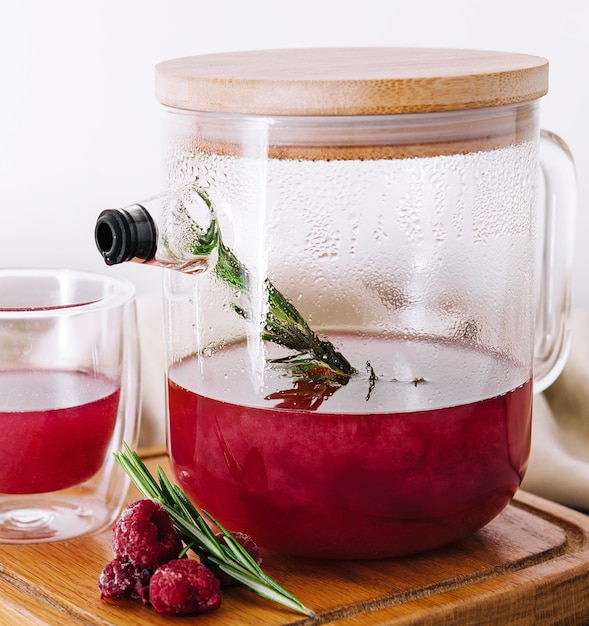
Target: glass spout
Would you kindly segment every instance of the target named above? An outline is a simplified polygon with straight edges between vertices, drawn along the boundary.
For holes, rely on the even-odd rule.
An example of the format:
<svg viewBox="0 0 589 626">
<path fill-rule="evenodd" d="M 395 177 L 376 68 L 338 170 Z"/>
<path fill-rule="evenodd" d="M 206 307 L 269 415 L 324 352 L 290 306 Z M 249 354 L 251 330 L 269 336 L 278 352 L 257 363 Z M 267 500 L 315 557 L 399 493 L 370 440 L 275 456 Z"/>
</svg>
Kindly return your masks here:
<svg viewBox="0 0 589 626">
<path fill-rule="evenodd" d="M 137 203 L 121 208 L 103 210 L 98 217 L 95 226 L 95 243 L 106 264 L 113 265 L 129 261 L 156 265 L 189 273 L 199 273 L 215 265 L 218 240 L 218 228 L 214 211 L 205 193 L 192 184 L 178 189 L 172 189 Z"/>
</svg>

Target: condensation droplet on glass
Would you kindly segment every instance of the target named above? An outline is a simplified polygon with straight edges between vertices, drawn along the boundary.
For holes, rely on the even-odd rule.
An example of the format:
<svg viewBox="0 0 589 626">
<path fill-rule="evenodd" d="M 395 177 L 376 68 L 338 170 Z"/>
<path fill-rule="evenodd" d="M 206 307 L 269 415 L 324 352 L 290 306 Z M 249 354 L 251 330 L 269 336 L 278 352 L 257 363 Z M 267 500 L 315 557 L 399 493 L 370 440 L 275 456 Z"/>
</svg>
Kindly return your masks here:
<svg viewBox="0 0 589 626">
<path fill-rule="evenodd" d="M 377 222 L 376 228 L 373 232 L 373 237 L 377 242 L 381 242 L 386 241 L 389 237 L 385 229 L 383 221 L 382 216 L 380 216 Z"/>
</svg>

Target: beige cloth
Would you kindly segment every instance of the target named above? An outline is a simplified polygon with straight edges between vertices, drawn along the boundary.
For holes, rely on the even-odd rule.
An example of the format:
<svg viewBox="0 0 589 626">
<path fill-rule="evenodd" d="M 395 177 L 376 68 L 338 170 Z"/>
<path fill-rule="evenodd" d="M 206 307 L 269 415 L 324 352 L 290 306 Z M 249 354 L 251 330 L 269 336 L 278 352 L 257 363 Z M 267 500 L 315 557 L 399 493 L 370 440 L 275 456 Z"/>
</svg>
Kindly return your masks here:
<svg viewBox="0 0 589 626">
<path fill-rule="evenodd" d="M 546 392 L 535 397 L 533 418 L 532 447 L 529 465 L 522 487 L 533 493 L 575 508 L 589 510 L 589 311 L 577 311 L 572 315 L 572 341 L 571 352 L 563 373 Z M 163 445 L 165 441 L 165 398 L 164 361 L 165 356 L 162 305 L 159 294 L 139 297 L 138 304 L 142 342 L 143 398 L 143 420 L 139 446 Z"/>
<path fill-rule="evenodd" d="M 573 312 L 571 351 L 563 372 L 552 386 L 535 399 L 532 435 L 532 447 L 529 465 L 522 487 L 531 492 L 574 508 L 589 510 L 589 311 L 580 310 Z"/>
</svg>

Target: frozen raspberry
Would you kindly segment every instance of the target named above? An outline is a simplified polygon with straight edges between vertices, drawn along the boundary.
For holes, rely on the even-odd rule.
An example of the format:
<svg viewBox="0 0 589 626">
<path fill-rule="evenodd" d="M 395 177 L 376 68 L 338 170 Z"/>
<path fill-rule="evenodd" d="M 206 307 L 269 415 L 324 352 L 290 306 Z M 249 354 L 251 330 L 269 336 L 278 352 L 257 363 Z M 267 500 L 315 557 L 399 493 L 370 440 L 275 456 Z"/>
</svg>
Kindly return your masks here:
<svg viewBox="0 0 589 626">
<path fill-rule="evenodd" d="M 155 610 L 160 614 L 175 615 L 184 615 L 209 611 L 219 608 L 221 603 L 220 582 L 206 566 L 194 559 L 176 559 L 158 568 L 151 578 L 149 589 L 150 602 Z"/>
<path fill-rule="evenodd" d="M 154 569 L 148 568 L 137 567 L 127 561 L 122 561 L 116 558 L 105 566 L 99 578 L 99 587 L 101 595 L 101 599 L 118 598 L 125 597 L 142 600 L 144 604 L 147 604 L 149 599 L 149 582 Z"/>
<path fill-rule="evenodd" d="M 241 532 L 232 532 L 231 534 L 245 549 L 252 558 L 260 565 L 262 564 L 262 560 L 258 546 L 248 534 Z M 235 580 L 228 575 L 213 564 L 207 564 L 209 567 L 220 581 L 222 585 L 227 586 L 235 584 Z M 215 536 L 219 542 L 225 542 L 223 533 L 216 533 Z"/>
<path fill-rule="evenodd" d="M 124 510 L 113 528 L 112 545 L 114 556 L 120 560 L 127 561 L 138 567 L 155 568 L 177 557 L 183 547 L 182 541 L 176 531 L 168 514 L 160 503 L 149 499 L 143 499 L 133 503 Z"/>
</svg>

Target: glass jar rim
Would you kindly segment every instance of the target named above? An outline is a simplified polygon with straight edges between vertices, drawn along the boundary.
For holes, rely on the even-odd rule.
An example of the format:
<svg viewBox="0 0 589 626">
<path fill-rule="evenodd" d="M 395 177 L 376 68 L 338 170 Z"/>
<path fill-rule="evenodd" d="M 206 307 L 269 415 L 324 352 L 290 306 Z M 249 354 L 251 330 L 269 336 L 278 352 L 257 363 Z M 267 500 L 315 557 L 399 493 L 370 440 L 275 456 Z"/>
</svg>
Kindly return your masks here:
<svg viewBox="0 0 589 626">
<path fill-rule="evenodd" d="M 492 150 L 539 137 L 538 114 L 540 100 L 498 106 L 448 111 L 352 116 L 273 116 L 204 111 L 194 111 L 162 105 L 162 114 L 167 127 L 186 149 L 209 154 L 263 158 L 315 160 L 366 160 L 440 156 Z"/>
</svg>

